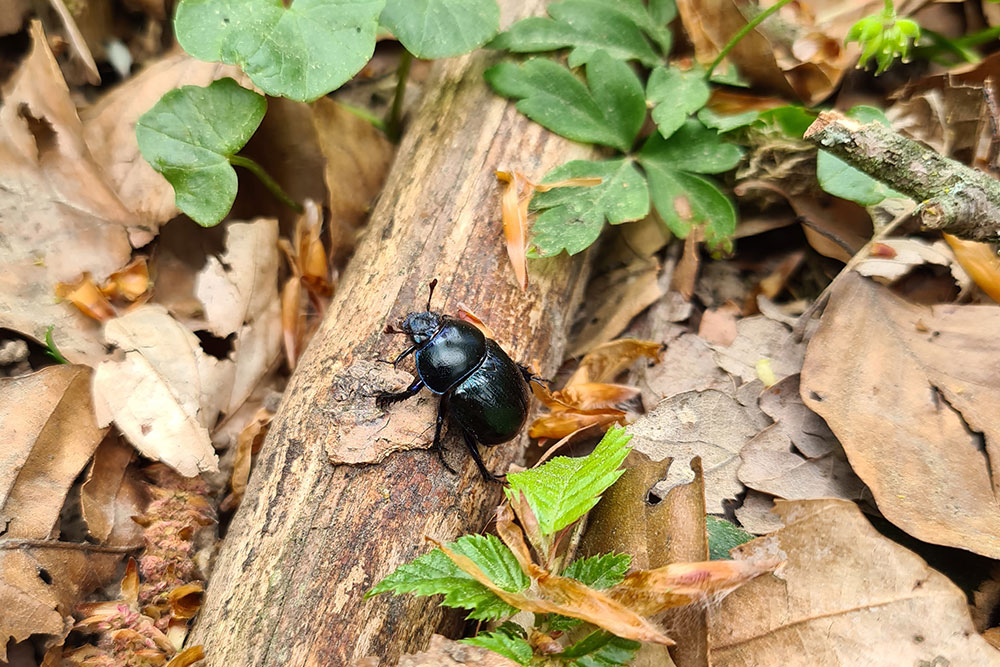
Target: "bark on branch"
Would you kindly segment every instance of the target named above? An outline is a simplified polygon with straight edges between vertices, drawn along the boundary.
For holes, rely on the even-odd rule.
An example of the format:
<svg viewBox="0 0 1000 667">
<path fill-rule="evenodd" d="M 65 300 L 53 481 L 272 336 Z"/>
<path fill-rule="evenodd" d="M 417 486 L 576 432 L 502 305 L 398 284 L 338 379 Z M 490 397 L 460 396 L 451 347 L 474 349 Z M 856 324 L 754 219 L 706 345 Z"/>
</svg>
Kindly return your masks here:
<svg viewBox="0 0 1000 667">
<path fill-rule="evenodd" d="M 444 541 L 485 528 L 500 498 L 500 485 L 484 483 L 455 435 L 446 441 L 450 463 L 460 465 L 458 477 L 447 472 L 430 452 L 411 448 L 433 436 L 433 419 L 397 452 L 374 465 L 332 464 L 327 450 L 355 451 L 366 446 L 365 429 L 343 429 L 343 422 L 364 421 L 375 408 L 356 372 L 360 364 L 401 351 L 403 342 L 383 335 L 383 326 L 410 311 L 424 309 L 428 281 L 439 278 L 434 309 L 453 312 L 460 301 L 484 318 L 516 361 L 539 363 L 541 372 L 550 374 L 561 360 L 567 328 L 582 290 L 587 267 L 579 256 L 532 263 L 532 284 L 527 293 L 518 290 L 506 259 L 499 219 L 500 194 L 493 169 L 519 169 L 537 177 L 566 160 L 592 156 L 588 149 L 547 133 L 487 89 L 481 73 L 498 56 L 484 52 L 439 63 L 426 85 L 427 95 L 406 133 L 384 191 L 321 328 L 294 373 L 251 478 L 247 492 L 223 542 L 191 643 L 205 645 L 208 665 L 349 665 L 370 654 L 392 665 L 400 654 L 424 648 L 432 633 L 441 628 L 454 635 L 463 617 L 439 607 L 436 599 L 384 595 L 365 601 L 362 595 L 397 566 L 426 552 L 425 534 Z M 517 442 L 482 450 L 491 470 L 503 470 L 520 453 Z M 508 1 L 505 14 L 539 13 L 544 3 Z M 398 417 L 395 405 L 387 416 L 381 439 Z"/>
<path fill-rule="evenodd" d="M 942 231 L 973 241 L 995 241 L 1000 239 L 1000 182 L 985 173 L 965 166 L 900 135 L 878 123 L 862 124 L 835 111 L 822 113 L 803 136 L 858 169 L 917 201 L 922 222 L 925 227 Z"/>
</svg>

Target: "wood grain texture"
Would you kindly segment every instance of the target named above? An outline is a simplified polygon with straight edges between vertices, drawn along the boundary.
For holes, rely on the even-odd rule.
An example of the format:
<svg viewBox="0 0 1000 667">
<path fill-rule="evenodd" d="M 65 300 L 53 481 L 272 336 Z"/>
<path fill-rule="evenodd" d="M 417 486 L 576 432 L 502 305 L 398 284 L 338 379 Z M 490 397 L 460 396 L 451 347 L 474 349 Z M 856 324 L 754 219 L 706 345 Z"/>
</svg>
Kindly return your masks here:
<svg viewBox="0 0 1000 667">
<path fill-rule="evenodd" d="M 468 455 L 456 456 L 460 446 L 457 434 L 447 442 L 453 464 L 461 462 L 460 476 L 451 475 L 425 450 L 397 452 L 376 466 L 331 465 L 324 451 L 332 434 L 330 388 L 348 365 L 399 351 L 401 341 L 381 334 L 386 323 L 423 307 L 430 278 L 440 279 L 434 309 L 453 312 L 460 301 L 485 318 L 512 357 L 551 373 L 562 357 L 568 325 L 582 291 L 587 266 L 581 258 L 532 262 L 532 284 L 526 294 L 517 289 L 505 255 L 499 218 L 500 193 L 493 169 L 519 169 L 536 178 L 566 160 L 590 156 L 588 149 L 549 134 L 487 89 L 481 73 L 498 55 L 482 52 L 436 64 L 426 95 L 402 142 L 386 187 L 323 324 L 293 375 L 240 507 L 225 538 L 208 589 L 205 606 L 189 643 L 205 645 L 208 665 L 345 665 L 370 654 L 391 665 L 403 653 L 424 648 L 435 629 L 457 630 L 461 617 L 438 608 L 437 599 L 384 595 L 365 602 L 363 594 L 398 565 L 428 551 L 424 535 L 445 541 L 486 527 L 500 498 L 500 485 L 485 485 Z M 520 454 L 526 435 L 520 441 L 483 450 L 488 467 L 501 471 Z M 517 13 L 540 12 L 543 2 L 516 3 L 511 0 L 505 9 L 519 5 Z M 337 397 L 367 410 L 373 398 L 357 394 Z"/>
</svg>

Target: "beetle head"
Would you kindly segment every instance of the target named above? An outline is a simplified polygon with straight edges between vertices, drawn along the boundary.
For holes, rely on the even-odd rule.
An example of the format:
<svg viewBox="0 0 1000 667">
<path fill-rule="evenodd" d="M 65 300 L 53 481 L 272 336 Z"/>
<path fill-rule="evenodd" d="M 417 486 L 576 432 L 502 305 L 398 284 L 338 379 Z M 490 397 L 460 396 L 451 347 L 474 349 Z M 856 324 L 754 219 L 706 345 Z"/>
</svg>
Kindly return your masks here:
<svg viewBox="0 0 1000 667">
<path fill-rule="evenodd" d="M 442 316 L 437 313 L 426 311 L 424 312 L 412 313 L 406 317 L 401 326 L 401 330 L 411 338 L 415 344 L 422 345 L 428 342 L 440 329 Z"/>
</svg>

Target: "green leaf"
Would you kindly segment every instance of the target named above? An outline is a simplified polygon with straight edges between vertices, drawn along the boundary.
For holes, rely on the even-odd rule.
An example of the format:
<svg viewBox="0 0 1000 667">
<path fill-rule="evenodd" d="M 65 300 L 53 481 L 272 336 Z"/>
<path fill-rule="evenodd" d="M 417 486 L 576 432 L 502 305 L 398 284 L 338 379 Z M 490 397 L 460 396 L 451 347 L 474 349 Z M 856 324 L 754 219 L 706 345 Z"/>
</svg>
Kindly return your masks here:
<svg viewBox="0 0 1000 667">
<path fill-rule="evenodd" d="M 758 119 L 760 112 L 753 110 L 735 114 L 721 114 L 707 107 L 698 110 L 697 117 L 702 124 L 711 129 L 714 129 L 720 133 L 725 133 L 739 128 L 748 126 Z"/>
<path fill-rule="evenodd" d="M 487 70 L 483 75 L 498 94 L 519 99 L 516 109 L 547 128 L 572 140 L 607 145 L 626 152 L 631 147 L 645 118 L 645 101 L 640 81 L 626 63 L 599 51 L 586 68 L 590 89 L 567 69 L 547 59 L 540 58 L 532 59 L 519 66 L 508 62 L 503 62 Z"/>
<path fill-rule="evenodd" d="M 399 567 L 367 593 L 366 598 L 383 592 L 410 593 L 421 595 L 444 594 L 443 606 L 470 609 L 469 619 L 496 619 L 515 614 L 518 610 L 504 602 L 491 591 L 462 570 L 438 548 L 429 553 Z M 497 537 L 490 535 L 465 535 L 447 547 L 469 558 L 499 587 L 510 592 L 518 592 L 528 587 L 530 581 L 521 569 L 512 553 Z"/>
<path fill-rule="evenodd" d="M 548 10 L 550 17 L 530 17 L 517 22 L 493 41 L 490 46 L 520 53 L 539 52 L 571 47 L 568 59 L 569 66 L 575 67 L 589 62 L 598 51 L 603 51 L 620 60 L 637 60 L 647 66 L 654 66 L 660 60 L 643 35 L 643 27 L 656 31 L 657 42 L 664 40 L 665 27 L 659 27 L 647 13 L 638 0 L 616 0 L 615 4 L 594 0 L 567 0 L 549 5 Z M 636 23 L 636 15 L 641 16 L 640 23 Z"/>
<path fill-rule="evenodd" d="M 535 194 L 531 203 L 531 209 L 544 211 L 534 223 L 532 241 L 536 250 L 533 255 L 542 257 L 555 255 L 565 249 L 571 256 L 589 247 L 598 237 L 606 219 L 613 225 L 641 219 L 648 214 L 650 203 L 648 190 L 644 179 L 630 158 L 600 162 L 579 160 L 566 163 L 546 174 L 542 182 L 555 182 L 571 178 L 596 177 L 603 179 L 599 185 L 584 187 L 562 187 Z"/>
<path fill-rule="evenodd" d="M 684 124 L 689 115 L 702 108 L 709 99 L 710 90 L 701 73 L 696 69 L 682 71 L 675 67 L 658 67 L 652 71 L 647 83 L 646 96 L 649 103 L 653 105 L 652 117 L 663 137 L 668 138 Z"/>
<path fill-rule="evenodd" d="M 376 28 L 386 0 L 297 0 L 286 9 L 281 0 L 181 0 L 177 7 L 174 24 L 178 41 L 189 54 L 201 60 L 234 64 L 242 68 L 256 85 L 269 95 L 282 96 L 301 101 L 311 101 L 339 87 L 361 69 L 370 59 L 374 50 Z"/>
<path fill-rule="evenodd" d="M 707 514 L 706 524 L 709 547 L 709 556 L 711 560 L 724 560 L 729 558 L 729 554 L 732 549 L 755 538 L 755 536 L 725 520 Z"/>
<path fill-rule="evenodd" d="M 187 86 L 169 91 L 136 122 L 136 137 L 142 156 L 173 185 L 177 207 L 202 226 L 216 225 L 229 211 L 237 193 L 237 178 L 229 159 L 245 145 L 259 125 L 266 110 L 266 101 L 263 96 L 239 86 L 232 78 L 222 78 L 205 87 Z"/>
<path fill-rule="evenodd" d="M 606 631 L 598 630 L 571 646 L 561 653 L 553 656 L 567 660 L 572 667 L 609 667 L 628 664 L 634 657 L 641 645 L 639 642 L 618 637 Z"/>
<path fill-rule="evenodd" d="M 627 444 L 631 438 L 622 427 L 612 427 L 605 435 L 592 453 L 586 457 L 578 458 L 556 457 L 539 467 L 507 475 L 508 487 L 504 490 L 508 498 L 514 500 L 523 492 L 538 521 L 541 535 L 551 535 L 571 524 L 588 512 L 600 499 L 600 494 L 613 484 L 624 471 L 619 468 L 630 450 Z"/>
<path fill-rule="evenodd" d="M 387 0 L 379 22 L 391 31 L 409 52 L 420 58 L 443 58 L 463 54 L 483 45 L 498 33 L 500 13 L 496 0 Z"/>
<path fill-rule="evenodd" d="M 525 631 L 514 623 L 506 622 L 494 632 L 486 633 L 481 633 L 474 637 L 460 640 L 458 642 L 488 649 L 506 657 L 521 665 L 530 665 L 533 655 L 533 651 L 530 643 L 525 639 L 526 635 Z"/>
<path fill-rule="evenodd" d="M 876 205 L 889 198 L 906 198 L 906 196 L 851 166 L 839 158 L 821 149 L 817 156 L 817 179 L 822 189 L 832 195 L 855 202 L 863 206 Z M 888 128 L 890 125 L 883 112 L 877 108 L 861 105 L 849 110 L 846 115 L 863 123 L 879 122 Z"/>
<path fill-rule="evenodd" d="M 685 238 L 695 226 L 703 228 L 706 242 L 711 248 L 726 247 L 736 227 L 736 213 L 732 203 L 713 181 L 697 174 L 718 173 L 733 168 L 742 156 L 742 150 L 735 145 L 722 142 L 716 132 L 707 129 L 693 118 L 667 140 L 657 133 L 651 135 L 639 153 L 638 158 L 646 172 L 652 203 L 671 231 L 679 237 Z"/>
<path fill-rule="evenodd" d="M 801 138 L 810 125 L 814 122 L 817 116 L 816 112 L 810 110 L 803 107 L 792 105 L 787 105 L 774 108 L 760 113 L 759 119 L 763 124 L 777 127 L 786 135 L 797 138 Z"/>
<path fill-rule="evenodd" d="M 594 589 L 604 589 L 616 585 L 621 582 L 631 563 L 631 556 L 627 554 L 621 554 L 607 553 L 576 560 L 563 571 L 562 576 L 575 579 Z"/>
</svg>

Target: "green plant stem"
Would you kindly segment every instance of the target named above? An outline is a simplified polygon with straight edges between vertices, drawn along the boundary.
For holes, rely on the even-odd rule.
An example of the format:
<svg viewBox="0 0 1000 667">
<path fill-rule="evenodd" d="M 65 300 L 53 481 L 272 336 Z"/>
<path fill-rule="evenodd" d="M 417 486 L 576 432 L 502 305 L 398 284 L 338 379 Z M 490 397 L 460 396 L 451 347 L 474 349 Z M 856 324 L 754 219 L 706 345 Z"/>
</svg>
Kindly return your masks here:
<svg viewBox="0 0 1000 667">
<path fill-rule="evenodd" d="M 710 79 L 714 71 L 721 62 L 736 45 L 751 31 L 770 16 L 775 13 L 782 7 L 792 1 L 790 0 L 780 0 L 758 15 L 732 37 L 715 59 L 709 67 L 705 75 L 706 80 Z"/>
<path fill-rule="evenodd" d="M 339 101 L 338 102 L 339 105 L 352 114 L 368 122 L 375 127 L 383 132 L 386 132 L 386 126 L 385 121 L 366 109 Z"/>
<path fill-rule="evenodd" d="M 70 363 L 61 353 L 54 342 L 52 334 L 55 325 L 50 325 L 47 329 L 45 334 L 46 354 L 60 364 L 68 364 Z"/>
<path fill-rule="evenodd" d="M 234 166 L 239 166 L 247 169 L 257 177 L 277 199 L 290 208 L 299 213 L 303 212 L 303 207 L 289 196 L 273 178 L 268 175 L 261 165 L 249 158 L 238 155 L 234 155 L 229 158 L 230 163 Z"/>
<path fill-rule="evenodd" d="M 401 134 L 401 123 L 402 107 L 405 95 L 405 90 L 409 72 L 412 61 L 412 55 L 408 51 L 404 51 L 401 57 L 399 65 L 397 69 L 397 82 L 394 99 L 385 123 L 386 133 L 389 138 L 394 142 L 398 142 Z"/>
</svg>

